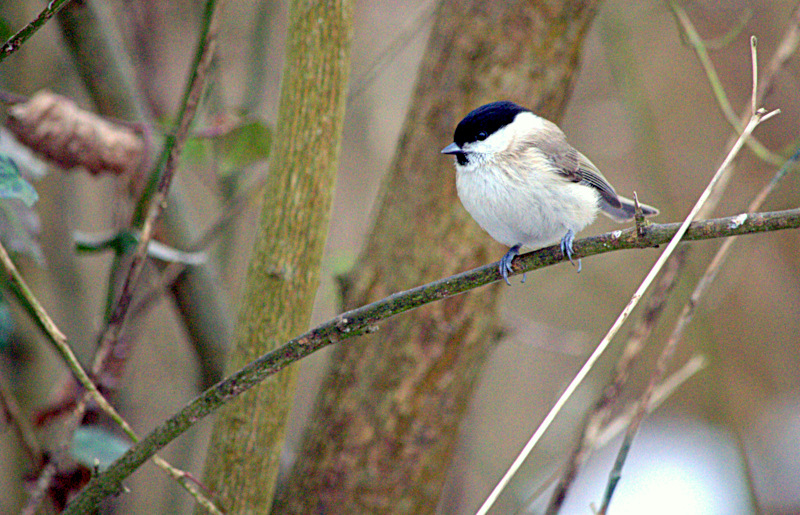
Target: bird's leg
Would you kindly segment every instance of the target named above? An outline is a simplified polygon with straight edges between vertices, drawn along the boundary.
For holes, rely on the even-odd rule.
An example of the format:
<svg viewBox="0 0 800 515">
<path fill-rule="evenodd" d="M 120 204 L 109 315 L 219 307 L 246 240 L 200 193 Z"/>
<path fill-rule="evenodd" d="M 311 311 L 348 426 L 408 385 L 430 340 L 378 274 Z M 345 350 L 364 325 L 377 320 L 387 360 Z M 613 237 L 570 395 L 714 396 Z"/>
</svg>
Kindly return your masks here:
<svg viewBox="0 0 800 515">
<path fill-rule="evenodd" d="M 499 270 L 501 275 L 505 281 L 507 285 L 511 286 L 508 277 L 508 273 L 513 271 L 512 264 L 513 259 L 518 255 L 522 244 L 517 244 L 510 248 L 508 252 L 502 257 L 499 263 Z M 525 279 L 524 273 L 522 283 Z"/>
<path fill-rule="evenodd" d="M 575 264 L 572 258 L 573 243 L 575 235 L 574 231 L 570 228 L 562 239 L 560 245 L 563 256 L 565 256 L 575 267 Z M 578 260 L 578 268 L 577 272 L 580 273 L 582 266 L 580 258 Z"/>
</svg>

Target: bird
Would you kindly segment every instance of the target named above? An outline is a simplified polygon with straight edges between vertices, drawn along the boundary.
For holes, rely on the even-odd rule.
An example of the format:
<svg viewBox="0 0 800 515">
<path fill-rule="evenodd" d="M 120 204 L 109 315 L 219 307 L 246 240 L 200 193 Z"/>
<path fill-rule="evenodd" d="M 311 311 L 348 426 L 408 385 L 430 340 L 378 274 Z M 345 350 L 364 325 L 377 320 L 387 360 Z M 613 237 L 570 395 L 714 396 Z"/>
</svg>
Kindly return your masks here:
<svg viewBox="0 0 800 515">
<path fill-rule="evenodd" d="M 561 253 L 573 264 L 573 242 L 576 234 L 595 220 L 598 211 L 618 222 L 631 221 L 635 215 L 634 201 L 619 195 L 595 165 L 569 143 L 563 131 L 554 123 L 511 101 L 496 101 L 476 108 L 464 117 L 455 128 L 453 142 L 442 149 L 441 153 L 455 156 L 456 184 L 458 195 L 463 205 L 480 227 L 498 242 L 510 247 L 499 263 L 499 273 L 509 286 L 508 274 L 512 271 L 512 262 L 522 248 L 536 249 L 560 242 Z M 639 204 L 644 216 L 656 216 L 660 210 L 645 204 Z M 578 273 L 582 267 L 578 258 Z"/>
</svg>

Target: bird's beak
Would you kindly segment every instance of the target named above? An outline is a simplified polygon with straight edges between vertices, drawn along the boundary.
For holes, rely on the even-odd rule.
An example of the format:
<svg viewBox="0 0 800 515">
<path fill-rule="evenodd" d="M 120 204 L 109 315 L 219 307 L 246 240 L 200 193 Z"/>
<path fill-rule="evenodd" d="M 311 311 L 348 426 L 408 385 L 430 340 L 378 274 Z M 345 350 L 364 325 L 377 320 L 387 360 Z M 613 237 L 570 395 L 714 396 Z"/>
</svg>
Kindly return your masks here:
<svg viewBox="0 0 800 515">
<path fill-rule="evenodd" d="M 461 148 L 455 143 L 451 143 L 451 144 L 447 146 L 443 149 L 441 151 L 442 154 L 457 154 L 462 152 Z"/>
</svg>

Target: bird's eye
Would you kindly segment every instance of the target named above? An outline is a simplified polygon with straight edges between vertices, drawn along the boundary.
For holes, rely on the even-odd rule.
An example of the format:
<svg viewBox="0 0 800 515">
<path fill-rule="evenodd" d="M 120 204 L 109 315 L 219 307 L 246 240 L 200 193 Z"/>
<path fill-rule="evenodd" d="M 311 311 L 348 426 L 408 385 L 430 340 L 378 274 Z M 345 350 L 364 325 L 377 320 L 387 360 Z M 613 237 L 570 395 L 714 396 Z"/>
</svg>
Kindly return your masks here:
<svg viewBox="0 0 800 515">
<path fill-rule="evenodd" d="M 485 140 L 488 136 L 488 134 L 486 131 L 482 131 L 477 134 L 477 140 L 481 141 Z"/>
</svg>

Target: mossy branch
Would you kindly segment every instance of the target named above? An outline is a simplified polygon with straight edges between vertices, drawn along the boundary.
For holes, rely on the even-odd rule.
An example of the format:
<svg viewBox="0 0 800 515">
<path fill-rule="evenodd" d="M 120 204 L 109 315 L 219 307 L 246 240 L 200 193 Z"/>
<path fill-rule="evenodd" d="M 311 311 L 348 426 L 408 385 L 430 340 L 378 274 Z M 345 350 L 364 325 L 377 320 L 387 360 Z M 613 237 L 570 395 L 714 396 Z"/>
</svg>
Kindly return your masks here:
<svg viewBox="0 0 800 515">
<path fill-rule="evenodd" d="M 497 263 L 488 265 L 389 296 L 381 300 L 344 313 L 295 338 L 276 350 L 264 355 L 204 392 L 179 412 L 150 433 L 115 462 L 104 472 L 93 478 L 87 486 L 69 505 L 65 514 L 89 513 L 105 497 L 120 491 L 122 481 L 159 450 L 200 420 L 227 402 L 289 365 L 328 345 L 377 330 L 376 324 L 394 315 L 501 280 Z M 782 211 L 739 215 L 693 222 L 682 239 L 688 242 L 796 228 L 800 227 L 800 208 Z M 588 257 L 618 250 L 656 247 L 668 243 L 678 230 L 681 223 L 651 224 L 643 227 L 641 236 L 637 236 L 637 228 L 630 228 L 580 240 L 574 243 L 574 257 Z M 552 246 L 519 256 L 514 262 L 514 275 L 535 270 L 564 261 L 558 246 Z"/>
<path fill-rule="evenodd" d="M 49 21 L 52 17 L 69 4 L 71 0 L 55 0 L 48 3 L 38 16 L 23 28 L 6 41 L 0 48 L 0 62 L 20 48 L 23 43 L 24 43 Z"/>
</svg>

